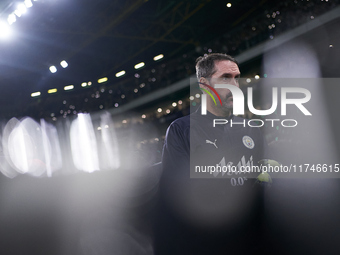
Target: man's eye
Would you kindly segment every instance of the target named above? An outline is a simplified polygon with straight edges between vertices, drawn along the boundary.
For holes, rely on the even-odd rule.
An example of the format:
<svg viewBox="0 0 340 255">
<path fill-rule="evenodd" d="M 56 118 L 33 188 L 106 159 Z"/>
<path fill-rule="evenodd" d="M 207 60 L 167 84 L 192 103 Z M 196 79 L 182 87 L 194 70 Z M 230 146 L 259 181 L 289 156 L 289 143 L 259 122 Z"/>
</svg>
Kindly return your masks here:
<svg viewBox="0 0 340 255">
<path fill-rule="evenodd" d="M 225 81 L 231 81 L 233 78 L 227 77 L 223 77 L 222 80 Z M 239 82 L 240 77 L 239 79 L 239 77 L 236 77 L 234 78 L 237 83 L 238 82 Z"/>
</svg>

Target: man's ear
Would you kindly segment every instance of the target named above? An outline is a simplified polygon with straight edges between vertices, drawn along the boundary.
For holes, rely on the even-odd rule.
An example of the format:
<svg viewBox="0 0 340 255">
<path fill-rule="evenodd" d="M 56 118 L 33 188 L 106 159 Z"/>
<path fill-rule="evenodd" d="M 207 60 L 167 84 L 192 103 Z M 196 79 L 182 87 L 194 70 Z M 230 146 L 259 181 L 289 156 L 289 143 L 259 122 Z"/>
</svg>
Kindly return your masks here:
<svg viewBox="0 0 340 255">
<path fill-rule="evenodd" d="M 210 89 L 208 87 L 203 84 L 208 84 L 209 86 L 208 80 L 206 78 L 202 77 L 201 77 L 199 81 L 199 87 L 205 89 Z"/>
</svg>

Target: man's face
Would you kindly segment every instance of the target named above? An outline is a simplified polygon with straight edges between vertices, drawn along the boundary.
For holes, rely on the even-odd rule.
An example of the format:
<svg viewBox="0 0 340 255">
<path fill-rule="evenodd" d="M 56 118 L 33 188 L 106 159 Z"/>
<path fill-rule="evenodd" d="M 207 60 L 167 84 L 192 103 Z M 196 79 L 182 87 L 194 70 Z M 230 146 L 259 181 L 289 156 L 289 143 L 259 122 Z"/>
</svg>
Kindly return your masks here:
<svg viewBox="0 0 340 255">
<path fill-rule="evenodd" d="M 225 60 L 221 61 L 215 62 L 215 68 L 216 72 L 213 74 L 209 80 L 210 85 L 214 88 L 216 84 L 227 84 L 234 85 L 238 87 L 239 87 L 238 79 L 240 78 L 240 72 L 238 67 L 236 63 L 233 62 L 228 60 Z M 229 109 L 232 109 L 233 105 L 233 99 L 230 91 L 231 90 L 219 88 L 221 89 L 216 89 L 216 90 L 220 97 L 222 102 L 222 107 Z M 220 106 L 220 104 L 217 105 Z"/>
</svg>

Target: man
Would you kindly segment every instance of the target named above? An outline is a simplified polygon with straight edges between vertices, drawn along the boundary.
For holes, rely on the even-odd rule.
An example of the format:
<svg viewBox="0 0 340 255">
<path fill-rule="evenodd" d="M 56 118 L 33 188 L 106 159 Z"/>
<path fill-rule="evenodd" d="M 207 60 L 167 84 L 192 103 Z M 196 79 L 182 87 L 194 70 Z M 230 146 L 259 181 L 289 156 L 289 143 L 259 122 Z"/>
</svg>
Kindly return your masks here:
<svg viewBox="0 0 340 255">
<path fill-rule="evenodd" d="M 231 92 L 227 89 L 215 89 L 216 84 L 229 84 L 239 87 L 238 80 L 240 76 L 239 68 L 235 59 L 228 55 L 219 53 L 214 53 L 198 58 L 196 62 L 196 73 L 200 88 L 206 93 L 211 94 L 216 92 L 221 100 L 221 104 L 215 104 L 212 97 L 207 96 L 207 115 L 201 114 L 200 108 L 192 114 L 176 120 L 171 124 L 167 130 L 162 159 L 163 172 L 160 184 L 160 206 L 158 232 L 156 229 L 156 254 L 211 254 L 226 254 L 226 251 L 242 254 L 249 247 L 245 244 L 255 243 L 257 239 L 250 230 L 255 228 L 261 206 L 259 202 L 259 187 L 254 186 L 254 182 L 247 173 L 239 171 L 243 168 L 254 165 L 264 157 L 266 145 L 258 128 L 244 127 L 242 118 L 237 117 L 232 114 L 233 100 Z M 226 119 L 239 125 L 219 125 L 213 128 L 213 119 Z M 230 171 L 220 172 L 211 170 L 215 168 L 234 169 L 234 172 Z M 210 166 L 210 171 L 205 170 Z"/>
<path fill-rule="evenodd" d="M 201 176 L 196 174 L 199 169 L 200 163 L 209 166 L 231 166 L 223 169 L 228 170 L 236 170 L 240 173 L 247 166 L 252 166 L 265 157 L 269 153 L 265 150 L 267 148 L 259 128 L 251 127 L 244 125 L 245 120 L 232 114 L 233 106 L 233 98 L 230 90 L 223 88 L 215 88 L 216 84 L 227 84 L 239 87 L 238 81 L 240 77 L 240 73 L 238 65 L 235 59 L 228 55 L 219 53 L 216 53 L 197 58 L 196 69 L 197 79 L 200 87 L 205 93 L 214 94 L 216 91 L 221 103 L 215 104 L 214 100 L 211 96 L 206 96 L 206 103 L 207 115 L 201 114 L 201 108 L 192 114 L 176 120 L 170 125 L 167 131 L 163 152 L 162 162 L 165 176 L 168 174 L 173 175 L 176 169 L 182 169 L 189 176 L 189 166 L 196 167 L 190 176 L 199 178 L 206 177 L 210 178 L 219 177 L 229 178 L 237 171 L 210 172 Z M 229 122 L 225 125 L 213 125 L 215 119 L 223 119 Z M 242 184 L 242 180 L 238 181 Z"/>
</svg>

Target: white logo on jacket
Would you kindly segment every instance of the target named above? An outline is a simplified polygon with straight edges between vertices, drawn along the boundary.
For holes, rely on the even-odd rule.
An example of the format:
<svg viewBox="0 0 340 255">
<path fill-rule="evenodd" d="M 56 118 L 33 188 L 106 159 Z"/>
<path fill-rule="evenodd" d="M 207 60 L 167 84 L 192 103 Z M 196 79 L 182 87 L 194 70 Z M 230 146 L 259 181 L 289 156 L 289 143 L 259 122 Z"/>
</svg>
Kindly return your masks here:
<svg viewBox="0 0 340 255">
<path fill-rule="evenodd" d="M 214 142 L 209 141 L 211 140 L 206 140 L 207 145 L 208 144 L 212 144 L 217 148 L 218 148 L 216 144 L 217 140 L 216 138 Z"/>
</svg>

